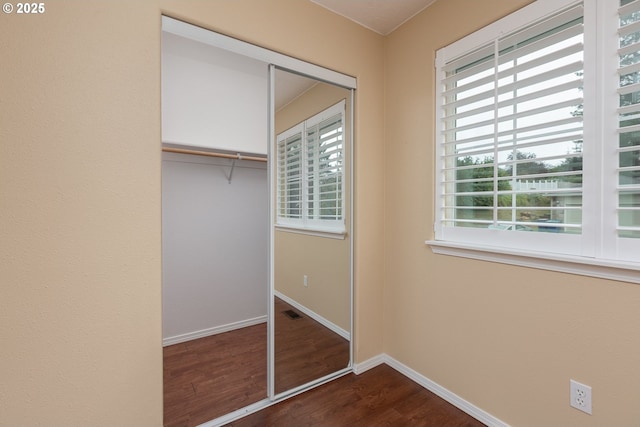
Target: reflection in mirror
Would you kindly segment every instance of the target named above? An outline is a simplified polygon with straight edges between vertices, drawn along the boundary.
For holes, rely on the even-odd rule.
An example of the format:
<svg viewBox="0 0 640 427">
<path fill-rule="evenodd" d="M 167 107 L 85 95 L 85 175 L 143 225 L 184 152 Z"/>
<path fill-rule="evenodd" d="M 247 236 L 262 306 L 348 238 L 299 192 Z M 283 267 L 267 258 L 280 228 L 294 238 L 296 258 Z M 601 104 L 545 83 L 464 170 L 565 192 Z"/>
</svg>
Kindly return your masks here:
<svg viewBox="0 0 640 427">
<path fill-rule="evenodd" d="M 273 308 L 274 332 L 273 355 L 274 377 L 274 393 L 278 395 L 343 370 L 350 365 L 351 308 L 350 199 L 350 150 L 351 90 L 278 69 L 275 73 L 275 147 L 272 152 L 274 187 L 272 197 L 275 214 L 273 278 L 274 282 Z"/>
</svg>

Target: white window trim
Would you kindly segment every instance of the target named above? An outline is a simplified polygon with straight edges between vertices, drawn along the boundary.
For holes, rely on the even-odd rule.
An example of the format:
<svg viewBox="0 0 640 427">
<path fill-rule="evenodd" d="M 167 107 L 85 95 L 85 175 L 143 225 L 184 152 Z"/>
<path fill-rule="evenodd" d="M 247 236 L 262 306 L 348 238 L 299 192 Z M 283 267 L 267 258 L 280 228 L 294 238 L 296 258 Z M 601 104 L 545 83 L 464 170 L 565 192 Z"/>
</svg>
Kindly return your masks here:
<svg viewBox="0 0 640 427">
<path fill-rule="evenodd" d="M 278 140 L 297 133 L 297 129 L 301 128 L 303 149 L 302 154 L 303 167 L 302 172 L 302 186 L 303 190 L 302 209 L 303 213 L 300 219 L 283 217 L 279 216 L 280 195 L 278 192 L 276 219 L 275 228 L 281 231 L 338 239 L 346 239 L 346 193 L 344 188 L 346 181 L 346 161 L 342 166 L 342 183 L 343 187 L 341 192 L 342 220 L 334 220 L 310 219 L 307 215 L 307 194 L 306 187 L 307 183 L 306 160 L 307 151 L 306 140 L 306 131 L 307 125 L 312 126 L 339 113 L 342 117 L 343 134 L 342 151 L 344 160 L 346 156 L 347 135 L 345 126 L 346 108 L 346 100 L 343 99 L 308 119 L 278 134 L 276 140 L 276 151 L 278 146 Z M 279 177 L 279 168 L 275 174 Z"/>
<path fill-rule="evenodd" d="M 328 229 L 324 230 L 317 228 L 312 228 L 305 229 L 295 226 L 289 226 L 281 224 L 276 224 L 275 228 L 279 231 L 297 234 L 328 238 L 340 240 L 344 240 L 346 238 L 347 234 L 346 230 L 338 231 Z"/>
<path fill-rule="evenodd" d="M 541 233 L 548 243 L 554 247 L 554 252 L 542 252 L 524 248 L 503 247 L 488 245 L 478 241 L 444 240 L 428 240 L 424 242 L 431 247 L 433 253 L 560 272 L 640 284 L 640 263 L 603 256 L 603 251 L 610 254 L 615 243 L 601 233 L 590 233 L 582 236 L 585 246 L 596 249 L 596 253 L 586 252 L 579 255 L 566 253 L 562 247 L 555 246 L 557 237 L 547 233 Z M 509 16 L 511 29 L 527 25 L 532 21 L 531 16 L 543 18 L 578 3 L 576 0 L 538 0 Z M 448 58 L 460 57 L 504 33 L 504 29 L 496 25 L 490 25 L 457 43 L 448 47 Z M 584 0 L 585 25 L 595 25 L 598 18 L 615 12 L 617 7 L 602 1 L 597 3 L 597 13 L 594 1 Z M 436 238 L 443 235 L 440 214 L 442 207 L 443 192 L 438 177 L 436 183 L 435 207 L 436 221 L 434 225 Z M 591 206 L 584 204 L 583 209 L 583 227 L 602 227 L 602 224 L 595 224 L 592 218 L 600 218 L 603 206 Z M 439 134 L 441 129 L 441 110 L 438 106 L 436 110 L 436 173 L 439 174 L 442 169 Z M 602 116 L 607 109 L 603 106 L 605 100 L 610 101 L 604 84 L 597 93 L 592 88 L 591 99 L 600 99 L 598 111 L 591 110 L 589 114 Z M 612 61 L 599 60 L 590 63 L 597 64 L 597 70 L 591 69 L 593 73 L 609 75 L 614 71 L 608 65 Z M 598 43 L 598 52 L 604 52 L 603 47 L 612 40 L 604 37 L 599 40 L 586 39 L 593 36 L 585 32 L 585 45 Z M 590 132 L 598 133 L 602 139 L 606 138 L 610 130 L 599 127 L 589 129 L 585 126 L 585 133 Z M 590 159 L 592 171 L 597 166 L 597 156 L 592 153 Z M 594 50 L 585 48 L 585 66 L 587 62 L 587 55 L 595 55 Z M 435 96 L 440 97 L 441 88 L 438 83 Z M 627 250 L 633 250 L 635 244 L 630 244 Z M 436 67 L 442 65 L 436 57 Z M 515 239 L 519 233 L 511 233 Z M 585 115 L 585 122 L 591 119 Z M 481 230 L 486 235 L 488 230 Z M 483 239 L 490 242 L 495 240 Z"/>
<path fill-rule="evenodd" d="M 518 29 L 530 26 L 532 22 L 551 17 L 572 6 L 578 4 L 581 0 L 538 0 L 533 3 L 488 26 L 481 29 L 438 51 L 436 58 L 436 70 L 439 77 L 439 69 L 445 65 L 445 61 L 452 61 L 476 51 L 480 47 L 492 43 L 497 39 Z M 481 247 L 485 241 L 499 237 L 507 245 L 521 249 L 530 248 L 532 243 L 538 248 L 552 245 L 555 251 L 568 254 L 572 252 L 575 247 L 587 247 L 576 242 L 584 237 L 584 234 L 573 236 L 564 235 L 558 236 L 551 233 L 544 233 L 544 238 L 528 235 L 527 239 L 533 241 L 525 245 L 519 237 L 519 233 L 511 233 L 510 237 L 503 233 L 492 236 L 491 230 L 483 230 L 459 229 L 455 227 L 445 227 L 439 213 L 443 210 L 443 190 L 440 179 L 436 176 L 435 201 L 435 229 L 436 239 L 448 242 L 455 242 L 470 244 L 470 236 Z M 439 175 L 444 166 L 440 153 L 441 147 L 440 135 L 443 130 L 443 120 L 442 109 L 436 104 L 436 157 L 436 173 Z M 436 87 L 436 99 L 442 99 L 442 86 L 437 82 Z M 590 256 L 590 252 L 581 255 Z"/>
<path fill-rule="evenodd" d="M 518 266 L 566 273 L 640 284 L 640 267 L 638 263 L 581 257 L 576 256 L 517 250 L 486 245 L 469 244 L 431 240 L 425 242 L 435 254 L 452 256 Z"/>
</svg>

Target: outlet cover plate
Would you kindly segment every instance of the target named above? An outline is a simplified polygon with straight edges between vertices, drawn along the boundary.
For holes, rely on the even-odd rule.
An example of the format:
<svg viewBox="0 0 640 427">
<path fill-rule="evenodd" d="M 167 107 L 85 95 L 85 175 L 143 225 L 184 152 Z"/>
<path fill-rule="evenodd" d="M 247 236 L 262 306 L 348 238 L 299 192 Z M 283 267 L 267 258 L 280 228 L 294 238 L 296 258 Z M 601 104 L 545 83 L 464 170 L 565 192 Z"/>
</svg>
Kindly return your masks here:
<svg viewBox="0 0 640 427">
<path fill-rule="evenodd" d="M 570 380 L 570 405 L 573 407 L 590 415 L 592 414 L 592 391 L 591 387 L 578 382 L 574 380 Z"/>
</svg>

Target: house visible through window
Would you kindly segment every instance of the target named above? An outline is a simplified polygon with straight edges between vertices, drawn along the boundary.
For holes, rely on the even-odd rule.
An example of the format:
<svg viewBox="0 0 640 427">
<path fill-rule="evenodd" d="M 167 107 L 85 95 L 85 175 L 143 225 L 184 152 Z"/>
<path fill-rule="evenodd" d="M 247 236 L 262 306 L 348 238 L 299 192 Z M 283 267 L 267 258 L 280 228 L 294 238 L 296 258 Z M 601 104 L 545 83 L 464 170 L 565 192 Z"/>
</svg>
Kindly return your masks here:
<svg viewBox="0 0 640 427">
<path fill-rule="evenodd" d="M 278 135 L 276 139 L 277 147 L 277 177 L 278 182 L 277 225 L 305 229 L 340 233 L 345 231 L 344 210 L 344 126 L 345 100 L 335 105 Z"/>
<path fill-rule="evenodd" d="M 640 255 L 640 0 L 538 0 L 531 5 L 437 52 L 437 119 L 436 240 L 545 253 L 557 253 L 612 260 L 639 261 Z"/>
</svg>

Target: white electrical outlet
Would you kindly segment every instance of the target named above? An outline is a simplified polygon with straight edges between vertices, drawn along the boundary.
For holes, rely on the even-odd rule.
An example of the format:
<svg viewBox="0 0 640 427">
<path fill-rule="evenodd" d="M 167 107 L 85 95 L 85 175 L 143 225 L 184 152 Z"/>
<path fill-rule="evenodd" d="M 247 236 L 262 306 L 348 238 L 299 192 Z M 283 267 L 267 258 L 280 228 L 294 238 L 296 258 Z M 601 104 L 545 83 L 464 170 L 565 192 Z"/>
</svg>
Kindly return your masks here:
<svg viewBox="0 0 640 427">
<path fill-rule="evenodd" d="M 585 385 L 573 380 L 570 380 L 570 405 L 575 408 L 588 414 L 592 415 L 592 390 L 590 386 Z"/>
<path fill-rule="evenodd" d="M 308 277 L 309 276 L 305 275 L 303 277 L 303 283 L 304 287 L 308 287 Z"/>
</svg>

